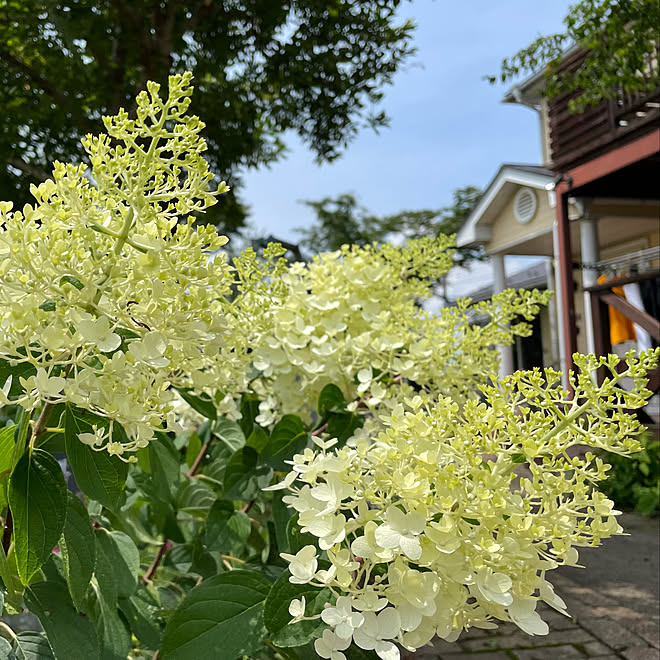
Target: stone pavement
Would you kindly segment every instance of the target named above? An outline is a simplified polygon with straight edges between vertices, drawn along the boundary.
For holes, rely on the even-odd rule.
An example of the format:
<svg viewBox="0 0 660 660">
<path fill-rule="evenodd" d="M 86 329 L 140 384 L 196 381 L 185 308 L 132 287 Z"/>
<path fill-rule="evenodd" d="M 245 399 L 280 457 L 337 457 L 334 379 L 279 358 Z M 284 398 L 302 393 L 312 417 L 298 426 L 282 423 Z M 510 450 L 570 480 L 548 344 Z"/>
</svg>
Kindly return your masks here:
<svg viewBox="0 0 660 660">
<path fill-rule="evenodd" d="M 561 568 L 548 574 L 548 579 L 556 586 L 556 591 L 566 602 L 571 618 L 566 617 L 548 607 L 538 609 L 551 628 L 549 635 L 530 637 L 511 624 L 503 624 L 496 630 L 472 630 L 462 635 L 458 642 L 450 644 L 442 641 L 408 656 L 405 660 L 573 660 L 591 658 L 602 660 L 660 660 L 660 519 L 624 514 L 620 523 L 631 535 L 609 539 L 598 549 L 581 549 L 580 560 L 586 569 Z"/>
</svg>

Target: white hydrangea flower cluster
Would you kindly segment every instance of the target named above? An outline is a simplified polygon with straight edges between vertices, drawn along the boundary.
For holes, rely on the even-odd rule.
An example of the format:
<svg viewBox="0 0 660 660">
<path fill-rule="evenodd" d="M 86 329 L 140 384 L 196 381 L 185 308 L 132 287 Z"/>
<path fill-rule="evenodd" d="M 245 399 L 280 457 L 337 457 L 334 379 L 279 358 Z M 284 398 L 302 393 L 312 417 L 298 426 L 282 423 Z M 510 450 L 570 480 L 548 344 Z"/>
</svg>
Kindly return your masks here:
<svg viewBox="0 0 660 660">
<path fill-rule="evenodd" d="M 527 324 L 510 324 L 517 316 L 532 319 L 549 298 L 549 292 L 508 291 L 494 297 L 492 301 L 471 305 L 468 299 L 435 315 L 426 313 L 417 302 L 431 295 L 433 282 L 451 268 L 453 237 L 411 241 L 404 248 L 389 245 L 346 246 L 340 251 L 318 255 L 310 264 L 294 263 L 281 278 L 286 293 L 270 302 L 268 326 L 258 326 L 262 332 L 254 337 L 254 365 L 262 374 L 252 385 L 264 402 L 263 423 L 275 421 L 278 415 L 290 413 L 308 416 L 310 403 L 315 401 L 323 387 L 330 382 L 339 386 L 354 410 L 360 405 L 364 412 L 385 407 L 391 409 L 412 393 L 411 381 L 428 393 L 450 396 L 454 401 L 463 401 L 476 394 L 477 387 L 497 375 L 498 357 L 492 345 L 511 342 L 514 334 L 529 334 Z M 490 319 L 483 327 L 472 323 L 475 315 Z"/>
<path fill-rule="evenodd" d="M 318 448 L 293 457 L 292 470 L 277 487 L 293 491 L 282 499 L 297 512 L 298 526 L 315 540 L 295 555 L 281 555 L 289 562 L 290 582 L 331 588 L 338 599 L 320 615 L 328 627 L 314 645 L 319 657 L 345 660 L 342 652 L 353 642 L 362 649 L 374 650 L 382 660 L 399 660 L 399 645 L 414 651 L 437 636 L 452 642 L 469 627 L 493 628 L 496 620 L 513 622 L 529 635 L 547 634 L 548 627 L 535 610 L 540 599 L 565 614 L 565 606 L 546 578 L 546 573 L 562 564 L 576 565 L 578 558 L 576 547 L 598 545 L 602 539 L 621 532 L 612 502 L 591 486 L 606 477 L 607 464 L 592 454 L 570 458 L 568 448 L 581 443 L 622 454 L 638 451 L 639 422 L 625 411 L 643 406 L 650 392 L 644 388 L 646 372 L 660 357 L 660 348 L 636 358 L 629 353 L 627 372 L 616 374 L 616 358 L 608 362 L 612 377 L 598 388 L 590 378 L 595 368 L 607 360 L 578 356 L 574 398 L 561 388 L 558 372 L 519 372 L 485 391 L 485 402 L 468 401 L 462 409 L 452 400 L 415 396 L 382 417 L 384 430 L 371 439 L 359 438 L 332 452 L 333 441 L 318 440 Z M 617 382 L 627 375 L 635 381 L 635 393 L 617 388 Z M 296 602 L 292 612 L 296 619 L 304 618 L 304 603 Z M 528 462 L 528 477 L 517 477 L 515 468 Z M 330 560 L 330 569 L 318 570 L 321 556 Z"/>
<path fill-rule="evenodd" d="M 246 349 L 230 341 L 240 320 L 227 298 L 237 275 L 219 249 L 227 240 L 211 226 L 194 226 L 190 213 L 203 211 L 228 189 L 223 181 L 214 193 L 208 189 L 213 178 L 202 155 L 207 146 L 199 135 L 204 125 L 197 117 L 186 115 L 192 91 L 190 74 L 171 76 L 168 99 L 162 99 L 154 82 L 137 97 L 137 119 L 130 119 L 123 109 L 116 117 L 104 118 L 108 135 L 89 136 L 83 141 L 92 167 L 87 179 L 84 166 L 55 163 L 52 178 L 32 190 L 36 203 L 13 212 L 11 203 L 0 203 L 0 359 L 33 374 L 20 380 L 23 390 L 3 382 L 0 405 L 17 404 L 29 410 L 66 401 L 120 423 L 131 441 L 119 445 L 101 434 L 90 445 L 99 450 L 106 448 L 120 455 L 145 446 L 156 429 L 178 430 L 170 386 L 201 389 L 213 382 L 213 392 L 224 386 L 244 389 L 249 363 Z M 259 316 L 253 310 L 251 324 L 257 326 Z"/>
</svg>

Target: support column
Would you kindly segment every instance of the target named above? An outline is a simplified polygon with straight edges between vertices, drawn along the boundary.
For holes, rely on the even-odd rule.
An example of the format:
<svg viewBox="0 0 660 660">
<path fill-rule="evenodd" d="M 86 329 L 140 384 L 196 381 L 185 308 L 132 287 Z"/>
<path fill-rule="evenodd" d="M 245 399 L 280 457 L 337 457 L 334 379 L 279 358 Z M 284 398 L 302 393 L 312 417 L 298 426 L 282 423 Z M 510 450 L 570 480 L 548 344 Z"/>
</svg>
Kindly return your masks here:
<svg viewBox="0 0 660 660">
<path fill-rule="evenodd" d="M 599 250 L 597 221 L 585 214 L 580 220 L 581 262 L 587 265 L 593 264 L 599 260 Z M 583 294 L 584 298 L 584 328 L 586 336 L 587 353 L 595 353 L 594 327 L 592 313 L 591 294 L 585 291 Z M 583 267 L 582 276 L 582 287 L 586 288 L 597 283 L 598 274 L 597 270 L 593 268 Z"/>
<path fill-rule="evenodd" d="M 493 254 L 491 258 L 493 269 L 493 278 L 494 276 L 493 291 L 494 294 L 502 292 L 506 289 L 506 278 L 504 254 Z M 502 377 L 513 373 L 513 351 L 511 345 L 498 345 L 498 351 L 500 355 L 500 359 L 499 376 Z"/>
<path fill-rule="evenodd" d="M 554 294 L 548 305 L 548 310 L 550 334 L 549 342 L 550 348 L 550 358 L 552 363 L 552 367 L 561 369 L 562 358 L 559 343 L 558 318 L 560 314 L 558 294 L 555 278 L 554 260 L 550 257 L 545 259 L 546 283 L 547 289 L 553 291 Z"/>
<path fill-rule="evenodd" d="M 556 189 L 557 202 L 556 207 L 557 231 L 557 257 L 562 307 L 562 314 L 561 323 L 566 361 L 565 374 L 573 368 L 572 356 L 577 350 L 577 332 L 574 299 L 574 283 L 572 271 L 572 260 L 568 205 L 568 186 L 562 182 Z"/>
</svg>

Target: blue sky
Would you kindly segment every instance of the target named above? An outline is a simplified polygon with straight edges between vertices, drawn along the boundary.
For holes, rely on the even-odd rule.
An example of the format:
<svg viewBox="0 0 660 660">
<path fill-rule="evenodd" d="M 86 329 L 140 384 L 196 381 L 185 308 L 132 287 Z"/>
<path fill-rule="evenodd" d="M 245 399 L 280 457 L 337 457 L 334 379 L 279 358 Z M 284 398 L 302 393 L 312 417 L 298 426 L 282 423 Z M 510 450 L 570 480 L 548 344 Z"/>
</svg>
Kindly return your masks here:
<svg viewBox="0 0 660 660">
<path fill-rule="evenodd" d="M 270 234 L 296 243 L 298 237 L 293 228 L 310 224 L 315 215 L 298 200 L 315 200 L 352 191 L 366 208 L 377 214 L 390 214 L 405 209 L 439 208 L 450 204 L 453 189 L 467 185 L 486 186 L 502 162 L 540 163 L 540 144 L 537 114 L 526 107 L 500 103 L 508 86 L 490 86 L 481 76 L 496 73 L 501 60 L 533 41 L 539 35 L 559 31 L 570 2 L 566 0 L 472 0 L 461 2 L 445 0 L 415 0 L 402 6 L 401 16 L 413 18 L 418 25 L 415 41 L 419 51 L 413 60 L 395 76 L 382 105 L 391 118 L 391 125 L 377 134 L 365 128 L 336 162 L 317 167 L 311 153 L 293 136 L 288 141 L 290 152 L 286 158 L 270 168 L 244 173 L 243 199 L 251 206 L 251 224 L 258 235 Z M 507 270 L 515 271 L 528 262 L 508 262 Z"/>
</svg>

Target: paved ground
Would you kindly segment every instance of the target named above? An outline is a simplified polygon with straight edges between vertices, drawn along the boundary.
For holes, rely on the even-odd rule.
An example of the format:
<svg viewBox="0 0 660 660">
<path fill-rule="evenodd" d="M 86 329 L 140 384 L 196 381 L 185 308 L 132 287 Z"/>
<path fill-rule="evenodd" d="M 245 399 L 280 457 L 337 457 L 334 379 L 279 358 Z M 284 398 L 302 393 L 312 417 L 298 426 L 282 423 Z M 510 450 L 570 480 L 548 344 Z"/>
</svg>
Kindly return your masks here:
<svg viewBox="0 0 660 660">
<path fill-rule="evenodd" d="M 625 513 L 621 523 L 631 536 L 611 538 L 598 549 L 583 549 L 580 556 L 585 569 L 568 568 L 555 571 L 548 575 L 557 592 L 566 602 L 572 618 L 568 619 L 549 608 L 543 609 L 543 617 L 550 626 L 550 635 L 531 638 L 510 623 L 494 631 L 472 630 L 462 636 L 458 642 L 451 644 L 441 642 L 410 655 L 407 660 L 572 660 L 591 658 L 602 660 L 660 660 L 660 518 L 647 518 Z"/>
</svg>

